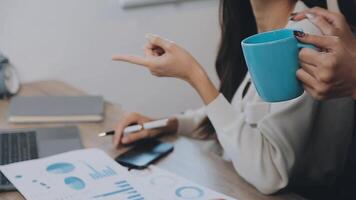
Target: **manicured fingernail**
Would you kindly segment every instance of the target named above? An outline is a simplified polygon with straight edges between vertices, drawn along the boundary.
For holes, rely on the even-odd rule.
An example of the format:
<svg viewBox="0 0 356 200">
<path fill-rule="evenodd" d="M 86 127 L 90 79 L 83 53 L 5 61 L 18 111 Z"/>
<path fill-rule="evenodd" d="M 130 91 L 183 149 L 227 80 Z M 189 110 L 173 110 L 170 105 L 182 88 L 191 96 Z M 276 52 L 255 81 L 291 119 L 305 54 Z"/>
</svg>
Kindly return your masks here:
<svg viewBox="0 0 356 200">
<path fill-rule="evenodd" d="M 306 13 L 305 16 L 310 20 L 314 19 L 315 17 L 315 15 L 310 13 Z"/>
<path fill-rule="evenodd" d="M 301 38 L 305 36 L 305 33 L 301 31 L 295 30 L 293 32 L 296 37 L 301 37 Z"/>
</svg>

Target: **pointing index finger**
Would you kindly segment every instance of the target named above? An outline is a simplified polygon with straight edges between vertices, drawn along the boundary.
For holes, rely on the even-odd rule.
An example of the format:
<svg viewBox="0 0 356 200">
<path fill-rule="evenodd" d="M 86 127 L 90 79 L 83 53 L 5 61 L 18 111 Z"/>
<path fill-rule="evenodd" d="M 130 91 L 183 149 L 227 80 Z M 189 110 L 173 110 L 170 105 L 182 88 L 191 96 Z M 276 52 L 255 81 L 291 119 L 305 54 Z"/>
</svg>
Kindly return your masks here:
<svg viewBox="0 0 356 200">
<path fill-rule="evenodd" d="M 122 54 L 120 55 L 114 55 L 112 58 L 112 60 L 119 61 L 128 62 L 134 64 L 145 66 L 148 66 L 149 64 L 149 62 L 147 58 L 139 56 L 134 55 Z"/>
</svg>

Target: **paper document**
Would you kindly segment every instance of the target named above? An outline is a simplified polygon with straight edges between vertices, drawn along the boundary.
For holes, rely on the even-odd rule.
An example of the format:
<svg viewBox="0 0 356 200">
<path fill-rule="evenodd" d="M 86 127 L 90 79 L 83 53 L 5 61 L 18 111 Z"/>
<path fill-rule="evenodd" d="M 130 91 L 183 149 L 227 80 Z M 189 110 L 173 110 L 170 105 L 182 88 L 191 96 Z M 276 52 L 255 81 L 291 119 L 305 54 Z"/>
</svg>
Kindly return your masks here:
<svg viewBox="0 0 356 200">
<path fill-rule="evenodd" d="M 135 183 L 141 186 L 143 186 L 142 193 L 146 194 L 146 193 L 150 194 L 154 196 L 155 200 L 235 200 L 235 198 L 229 197 L 225 195 L 216 192 L 202 186 L 194 183 L 184 178 L 167 171 L 154 166 L 152 166 L 145 170 L 131 170 L 130 173 L 135 179 Z"/>
<path fill-rule="evenodd" d="M 45 158 L 2 166 L 0 168 L 2 172 L 27 200 L 115 200 L 177 200 L 192 199 L 203 200 L 224 199 L 228 200 L 233 199 L 193 183 L 185 179 L 164 170 L 154 167 L 141 171 L 131 170 L 130 172 L 124 167 L 118 164 L 103 151 L 96 149 L 84 149 L 65 153 Z"/>
</svg>

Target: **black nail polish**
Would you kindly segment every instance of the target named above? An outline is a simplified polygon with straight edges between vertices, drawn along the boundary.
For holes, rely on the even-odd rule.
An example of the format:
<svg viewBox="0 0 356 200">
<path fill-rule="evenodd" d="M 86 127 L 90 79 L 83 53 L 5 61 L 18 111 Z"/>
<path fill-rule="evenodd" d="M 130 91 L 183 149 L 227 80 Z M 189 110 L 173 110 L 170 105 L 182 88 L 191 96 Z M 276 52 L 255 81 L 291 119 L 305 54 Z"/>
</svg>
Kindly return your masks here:
<svg viewBox="0 0 356 200">
<path fill-rule="evenodd" d="M 301 31 L 295 30 L 293 32 L 296 37 L 301 37 L 301 38 L 305 36 L 305 33 Z"/>
</svg>

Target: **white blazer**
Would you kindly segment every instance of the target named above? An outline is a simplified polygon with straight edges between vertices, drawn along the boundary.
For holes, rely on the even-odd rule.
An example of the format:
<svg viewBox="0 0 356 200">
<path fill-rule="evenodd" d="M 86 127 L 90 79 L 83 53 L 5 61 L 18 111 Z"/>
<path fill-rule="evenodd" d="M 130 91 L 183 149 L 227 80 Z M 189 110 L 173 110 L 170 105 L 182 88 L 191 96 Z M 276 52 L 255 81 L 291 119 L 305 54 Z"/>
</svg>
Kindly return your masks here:
<svg viewBox="0 0 356 200">
<path fill-rule="evenodd" d="M 274 193 L 290 184 L 307 186 L 318 185 L 325 185 L 331 182 L 342 169 L 344 164 L 353 130 L 353 100 L 346 98 L 324 101 L 317 101 L 306 93 L 294 100 L 278 103 L 267 103 L 262 101 L 252 84 L 244 98 L 242 98 L 242 92 L 250 78 L 248 73 L 236 92 L 230 104 L 221 93 L 211 104 L 196 110 L 186 111 L 184 114 L 177 116 L 179 124 L 178 133 L 187 135 L 193 131 L 206 116 L 210 119 L 216 131 L 217 137 L 225 153 L 231 160 L 238 174 L 260 191 L 266 194 Z M 309 21 L 306 19 L 299 22 L 289 22 L 286 28 L 297 28 L 309 33 L 320 34 L 319 30 Z M 307 8 L 300 0 L 295 7 L 294 12 L 299 12 Z"/>
</svg>

